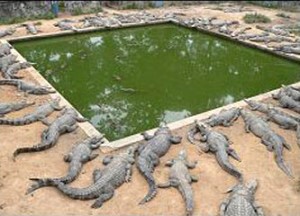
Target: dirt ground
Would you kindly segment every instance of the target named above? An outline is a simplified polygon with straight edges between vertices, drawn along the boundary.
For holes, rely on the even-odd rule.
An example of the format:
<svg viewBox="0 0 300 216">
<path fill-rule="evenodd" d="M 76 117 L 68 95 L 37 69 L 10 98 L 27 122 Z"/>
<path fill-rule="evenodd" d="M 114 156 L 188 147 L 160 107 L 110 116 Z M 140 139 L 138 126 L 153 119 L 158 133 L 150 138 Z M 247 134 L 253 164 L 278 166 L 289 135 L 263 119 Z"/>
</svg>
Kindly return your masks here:
<svg viewBox="0 0 300 216">
<path fill-rule="evenodd" d="M 0 157 L 0 215 L 46 215 L 125 215 L 184 215 L 185 209 L 183 201 L 177 189 L 159 189 L 156 197 L 150 202 L 144 205 L 138 205 L 139 201 L 146 195 L 148 187 L 145 180 L 134 167 L 132 181 L 124 184 L 116 190 L 114 198 L 105 203 L 101 209 L 94 209 L 90 208 L 93 201 L 72 200 L 60 193 L 54 188 L 44 188 L 36 191 L 31 195 L 25 195 L 25 191 L 31 184 L 29 177 L 59 177 L 65 175 L 69 165 L 63 161 L 63 155 L 67 153 L 75 143 L 85 138 L 86 134 L 79 129 L 74 133 L 63 135 L 55 147 L 43 152 L 19 155 L 14 163 L 12 159 L 12 154 L 17 147 L 31 146 L 40 142 L 40 134 L 47 127 L 38 122 L 25 126 L 1 126 L 0 133 L 1 146 Z M 279 134 L 283 136 L 292 147 L 291 151 L 284 150 L 284 158 L 291 167 L 295 178 L 290 180 L 277 166 L 272 153 L 267 151 L 258 138 L 251 134 L 245 133 L 243 120 L 239 118 L 231 128 L 216 127 L 216 130 L 223 132 L 227 135 L 233 143 L 232 146 L 241 158 L 242 163 L 229 159 L 244 175 L 246 181 L 254 178 L 258 180 L 259 186 L 256 195 L 257 203 L 262 206 L 266 215 L 279 216 L 291 216 L 300 215 L 300 193 L 297 189 L 297 183 L 300 177 L 300 149 L 297 145 L 295 132 L 281 129 L 277 125 L 270 123 L 271 127 Z M 161 162 L 154 172 L 155 179 L 159 182 L 163 182 L 167 180 L 169 168 L 164 166 L 166 161 L 176 156 L 181 149 L 186 149 L 190 160 L 198 160 L 198 166 L 190 172 L 199 177 L 199 182 L 193 184 L 195 206 L 194 215 L 217 215 L 220 203 L 228 196 L 224 192 L 236 183 L 235 179 L 220 168 L 213 154 L 198 153 L 196 146 L 190 144 L 185 137 L 189 127 L 185 127 L 174 132 L 174 134 L 184 136 L 181 144 L 172 146 L 167 155 L 161 158 Z M 100 161 L 104 154 L 99 151 L 100 157 L 84 165 L 80 177 L 70 185 L 77 187 L 84 187 L 90 184 L 92 180 L 92 171 L 96 168 L 102 167 Z M 226 14 L 220 11 L 205 9 L 206 5 L 201 6 L 192 6 L 181 9 L 174 7 L 168 10 L 189 12 L 191 14 L 200 14 L 204 16 L 218 15 L 224 18 L 241 18 L 246 12 L 240 13 Z M 22 94 L 18 93 L 14 87 L 4 86 L 0 88 L 0 100 L 6 102 L 24 98 Z M 274 18 L 274 22 L 280 22 L 284 19 L 274 16 L 279 11 L 251 6 L 266 15 Z M 54 20 L 42 21 L 41 29 L 45 32 L 59 31 L 52 24 Z M 22 116 L 33 110 L 34 106 L 6 115 L 10 117 Z M 34 100 L 38 104 L 46 100 L 48 96 L 28 96 L 27 100 Z M 26 35 L 25 29 L 19 29 L 14 36 Z M 31 80 L 25 69 L 20 75 L 24 75 L 26 80 Z M 57 111 L 49 117 L 50 121 L 55 118 Z M 293 18 L 297 18 L 295 13 L 289 13 Z M 152 11 L 162 11 L 162 9 L 156 9 Z M 110 14 L 114 12 L 107 9 Z M 129 11 L 121 11 L 125 13 Z"/>
</svg>

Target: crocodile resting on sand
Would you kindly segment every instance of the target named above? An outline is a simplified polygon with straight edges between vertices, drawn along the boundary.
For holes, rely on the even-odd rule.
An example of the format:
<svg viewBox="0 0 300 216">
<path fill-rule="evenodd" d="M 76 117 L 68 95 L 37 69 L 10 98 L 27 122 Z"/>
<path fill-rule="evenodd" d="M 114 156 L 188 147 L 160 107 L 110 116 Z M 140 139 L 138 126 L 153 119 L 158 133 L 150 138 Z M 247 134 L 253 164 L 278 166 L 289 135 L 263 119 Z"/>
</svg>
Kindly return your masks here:
<svg viewBox="0 0 300 216">
<path fill-rule="evenodd" d="M 67 196 L 73 199 L 88 200 L 93 199 L 97 199 L 91 207 L 94 208 L 100 208 L 105 201 L 107 201 L 113 197 L 115 189 L 120 186 L 125 182 L 129 182 L 131 178 L 132 172 L 132 165 L 134 162 L 134 149 L 130 146 L 127 151 L 118 155 L 105 157 L 103 161 L 106 166 L 102 170 L 98 169 L 94 170 L 93 177 L 94 183 L 84 188 L 77 188 L 71 187 L 67 185 L 62 182 L 49 179 L 49 185 L 56 187 L 60 191 Z M 39 182 L 40 179 L 30 179 Z"/>
<path fill-rule="evenodd" d="M 2 116 L 6 114 L 14 111 L 18 111 L 22 109 L 32 105 L 36 103 L 34 102 L 27 102 L 24 100 L 19 102 L 5 103 L 0 103 L 0 116 Z"/>
</svg>

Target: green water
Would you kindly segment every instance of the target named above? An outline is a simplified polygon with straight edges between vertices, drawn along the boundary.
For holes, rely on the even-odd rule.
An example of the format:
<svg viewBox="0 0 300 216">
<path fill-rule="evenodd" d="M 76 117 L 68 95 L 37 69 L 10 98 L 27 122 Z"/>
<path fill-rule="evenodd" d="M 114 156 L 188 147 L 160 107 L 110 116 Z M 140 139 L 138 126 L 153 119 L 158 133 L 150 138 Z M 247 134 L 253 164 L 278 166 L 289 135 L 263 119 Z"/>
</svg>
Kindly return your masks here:
<svg viewBox="0 0 300 216">
<path fill-rule="evenodd" d="M 294 83 L 300 80 L 300 65 L 280 58 L 221 39 L 170 24 L 163 25 L 116 30 L 71 36 L 60 37 L 15 43 L 16 49 L 29 61 L 37 63 L 36 67 L 49 82 L 86 117 L 111 141 L 155 127 L 162 120 L 170 122 L 180 119 L 245 98 L 277 88 L 282 84 Z"/>
</svg>

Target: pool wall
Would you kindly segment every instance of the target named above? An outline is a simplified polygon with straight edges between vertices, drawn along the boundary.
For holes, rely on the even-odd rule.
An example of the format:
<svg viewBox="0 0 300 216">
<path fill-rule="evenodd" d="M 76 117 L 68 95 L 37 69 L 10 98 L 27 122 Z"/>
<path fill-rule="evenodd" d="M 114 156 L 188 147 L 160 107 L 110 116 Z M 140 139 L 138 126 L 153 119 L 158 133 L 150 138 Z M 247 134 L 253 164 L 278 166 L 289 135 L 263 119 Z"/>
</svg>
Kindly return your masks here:
<svg viewBox="0 0 300 216">
<path fill-rule="evenodd" d="M 151 25 L 168 23 L 172 23 L 189 28 L 191 28 L 185 25 L 174 19 L 164 19 L 166 20 L 154 21 L 147 23 L 141 23 L 125 24 L 121 26 L 113 26 L 109 28 L 99 27 L 80 30 L 76 32 L 69 30 L 60 32 L 50 33 L 46 33 L 37 35 L 23 36 L 14 38 L 7 40 L 0 40 L 1 43 L 5 43 L 21 41 L 67 35 L 105 30 L 115 29 L 144 26 Z M 192 28 L 193 29 L 219 37 L 221 37 L 252 48 L 256 48 L 265 52 L 294 61 L 300 63 L 300 58 L 294 55 L 290 55 L 274 51 L 262 45 L 258 45 L 247 41 L 243 41 L 224 34 L 197 27 L 198 28 Z M 174 122 L 168 124 L 171 130 L 179 129 L 183 127 L 187 126 L 191 124 L 196 120 L 200 120 L 204 119 L 213 114 L 217 114 L 220 110 L 224 109 L 228 109 L 232 107 L 243 107 L 247 105 L 243 100 L 237 102 L 211 110 Z M 143 136 L 140 134 L 136 134 L 111 142 L 105 138 L 105 143 L 100 147 L 101 151 L 105 152 L 109 152 L 139 142 L 143 140 Z M 79 127 L 89 136 L 98 135 L 102 135 L 90 122 L 80 123 Z M 35 68 L 32 68 L 29 73 L 35 79 L 38 84 L 48 86 L 55 89 Z M 278 92 L 279 88 L 271 91 L 257 95 L 248 99 L 260 101 L 271 97 L 272 94 Z M 73 107 L 57 90 L 57 94 L 51 94 L 49 97 L 54 98 L 58 96 L 61 98 L 61 104 L 69 107 Z M 12 48 L 12 53 L 18 56 L 18 60 L 22 61 L 26 61 L 22 55 L 16 50 Z M 154 128 L 147 131 L 149 134 L 153 134 L 153 132 L 158 128 Z M 295 83 L 291 85 L 295 87 L 300 87 L 300 82 Z"/>
</svg>

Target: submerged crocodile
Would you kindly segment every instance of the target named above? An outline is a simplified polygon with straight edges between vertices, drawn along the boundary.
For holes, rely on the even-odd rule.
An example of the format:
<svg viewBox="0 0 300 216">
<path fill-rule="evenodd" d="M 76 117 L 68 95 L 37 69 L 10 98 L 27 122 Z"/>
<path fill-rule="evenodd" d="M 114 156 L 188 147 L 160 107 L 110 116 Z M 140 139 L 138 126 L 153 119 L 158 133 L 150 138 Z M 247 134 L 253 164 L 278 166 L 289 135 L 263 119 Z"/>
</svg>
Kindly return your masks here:
<svg viewBox="0 0 300 216">
<path fill-rule="evenodd" d="M 30 193 L 42 187 L 51 186 L 51 184 L 49 185 L 48 186 L 49 182 L 54 181 L 58 181 L 62 182 L 66 184 L 71 182 L 75 180 L 79 174 L 81 170 L 84 163 L 94 160 L 98 155 L 99 154 L 91 153 L 100 146 L 102 142 L 103 136 L 99 137 L 96 137 L 88 138 L 82 141 L 72 148 L 71 152 L 64 156 L 64 161 L 70 163 L 68 172 L 66 176 L 59 178 L 52 178 L 40 179 L 37 183 L 32 185 L 31 188 L 28 189 L 27 193 Z"/>
<path fill-rule="evenodd" d="M 13 54 L 10 54 L 5 56 L 1 58 L 0 59 L 0 70 L 2 71 L 6 71 L 10 65 L 15 63 L 19 61 L 17 61 L 17 56 Z"/>
<path fill-rule="evenodd" d="M 233 187 L 228 190 L 227 193 L 231 193 L 229 197 L 224 201 L 221 203 L 220 208 L 220 216 L 263 216 L 264 214 L 261 207 L 256 204 L 254 196 L 258 184 L 256 180 L 251 180 L 253 181 L 249 181 L 246 185 L 239 183 Z"/>
<path fill-rule="evenodd" d="M 172 186 L 173 187 L 177 188 L 180 192 L 185 202 L 186 206 L 186 214 L 187 216 L 191 216 L 193 212 L 194 206 L 194 200 L 193 191 L 191 185 L 192 182 L 198 182 L 198 177 L 194 176 L 189 173 L 188 169 L 192 169 L 196 167 L 196 162 L 191 163 L 187 161 L 187 158 L 186 151 L 182 150 L 179 154 L 177 158 L 167 162 L 166 165 L 171 167 L 169 176 L 169 180 L 165 183 L 156 185 L 160 188 L 167 188 Z"/>
<path fill-rule="evenodd" d="M 48 124 L 46 120 L 46 117 L 56 110 L 57 111 L 59 111 L 63 109 L 65 107 L 61 107 L 59 106 L 60 98 L 57 98 L 49 102 L 43 104 L 39 106 L 30 114 L 28 114 L 22 117 L 14 119 L 4 118 L 0 118 L 0 125 L 9 125 L 20 126 L 30 124 L 34 122 L 39 121 L 43 122 L 44 124 Z"/>
<path fill-rule="evenodd" d="M 290 169 L 286 163 L 283 158 L 283 149 L 284 147 L 289 150 L 290 150 L 290 145 L 288 145 L 284 138 L 281 136 L 275 133 L 270 127 L 266 121 L 252 113 L 245 110 L 241 110 L 241 114 L 243 119 L 244 119 L 245 125 L 245 130 L 248 134 L 251 131 L 254 135 L 260 138 L 262 143 L 266 146 L 269 151 L 274 152 L 275 158 L 275 160 L 279 168 L 286 174 L 291 177 L 292 177 L 292 173 Z"/>
<path fill-rule="evenodd" d="M 217 161 L 221 167 L 221 168 L 241 181 L 243 180 L 243 177 L 240 171 L 239 171 L 231 164 L 229 160 L 229 156 L 240 162 L 241 160 L 234 149 L 231 148 L 229 142 L 229 138 L 225 135 L 219 132 L 212 130 L 210 126 L 202 122 L 196 121 L 195 122 L 196 125 L 194 135 L 198 130 L 202 136 L 200 140 L 201 142 L 205 142 L 200 145 L 198 145 L 202 151 L 206 152 L 206 153 L 210 151 L 210 152 L 214 153 Z M 189 137 L 189 141 L 193 143 L 194 143 L 193 138 L 194 137 Z"/>
<path fill-rule="evenodd" d="M 131 146 L 127 151 L 128 152 L 121 153 L 117 155 L 105 157 L 103 161 L 106 166 L 102 170 L 98 169 L 94 170 L 93 177 L 94 183 L 84 188 L 75 188 L 67 185 L 60 181 L 57 181 L 50 179 L 48 184 L 55 187 L 64 194 L 69 197 L 73 199 L 88 200 L 93 199 L 97 199 L 91 207 L 94 208 L 100 208 L 105 201 L 107 201 L 113 197 L 115 189 L 120 186 L 125 182 L 129 182 L 131 178 L 132 172 L 132 165 L 134 162 L 134 150 Z M 41 179 L 30 179 L 39 182 Z"/>
<path fill-rule="evenodd" d="M 18 91 L 23 91 L 27 94 L 43 95 L 48 94 L 55 93 L 55 91 L 53 90 L 51 90 L 51 88 L 47 86 L 39 86 L 32 83 L 23 81 L 24 80 L 12 79 L 3 79 L 5 80 L 0 80 L 0 85 L 12 85 L 17 87 Z"/>
<path fill-rule="evenodd" d="M 231 108 L 227 110 L 226 109 L 222 109 L 218 115 L 214 114 L 212 115 L 206 120 L 204 122 L 212 127 L 219 125 L 221 125 L 227 127 L 232 126 L 233 122 L 239 117 L 240 113 L 240 108 Z"/>
<path fill-rule="evenodd" d="M 2 115 L 15 111 L 17 111 L 32 105 L 36 103 L 35 102 L 31 102 L 21 101 L 20 102 L 4 103 L 0 103 L 0 116 L 4 116 Z"/>
<path fill-rule="evenodd" d="M 7 43 L 1 43 L 0 46 L 0 57 L 1 57 L 11 54 L 11 47 L 12 49 L 11 45 L 10 45 Z"/>
<path fill-rule="evenodd" d="M 27 67 L 31 67 L 31 63 L 27 62 L 19 62 L 12 64 L 10 66 L 9 65 L 6 71 L 2 71 L 2 74 L 5 79 L 18 79 L 23 78 L 15 75 L 19 70 L 29 68 Z"/>
<path fill-rule="evenodd" d="M 66 108 L 61 112 L 61 116 L 60 116 L 55 120 L 51 123 L 47 129 L 43 131 L 41 143 L 38 144 L 32 147 L 25 147 L 16 149 L 13 155 L 15 157 L 20 154 L 23 153 L 37 152 L 41 151 L 46 150 L 52 147 L 57 143 L 59 136 L 65 133 L 69 133 L 74 131 L 78 128 L 77 122 L 82 122 L 86 121 L 86 119 L 79 117 L 76 111 L 72 108 Z"/>
<path fill-rule="evenodd" d="M 286 108 L 288 108 L 298 113 L 300 113 L 300 102 L 296 101 L 291 97 L 286 94 L 286 93 L 281 91 L 277 94 L 272 94 L 273 99 L 277 99 L 279 102 L 281 107 Z"/>
<path fill-rule="evenodd" d="M 157 192 L 157 188 L 153 174 L 154 169 L 159 163 L 159 158 L 166 154 L 170 147 L 172 143 L 177 144 L 181 142 L 182 137 L 172 135 L 170 130 L 165 124 L 161 124 L 158 130 L 151 136 L 145 132 L 142 134 L 147 142 L 138 147 L 137 167 L 140 172 L 145 178 L 149 186 L 148 194 L 141 200 L 139 204 L 143 204 L 151 200 L 155 196 Z"/>
</svg>

